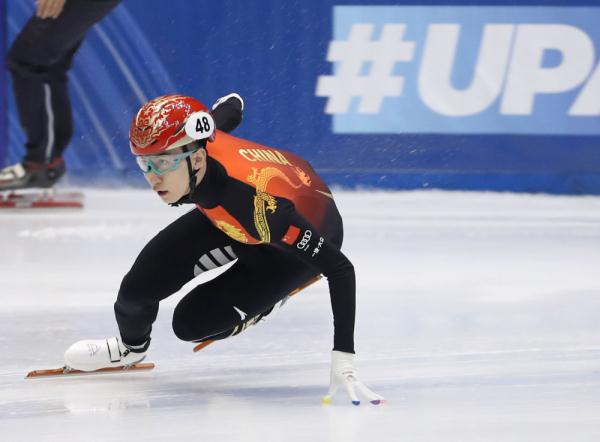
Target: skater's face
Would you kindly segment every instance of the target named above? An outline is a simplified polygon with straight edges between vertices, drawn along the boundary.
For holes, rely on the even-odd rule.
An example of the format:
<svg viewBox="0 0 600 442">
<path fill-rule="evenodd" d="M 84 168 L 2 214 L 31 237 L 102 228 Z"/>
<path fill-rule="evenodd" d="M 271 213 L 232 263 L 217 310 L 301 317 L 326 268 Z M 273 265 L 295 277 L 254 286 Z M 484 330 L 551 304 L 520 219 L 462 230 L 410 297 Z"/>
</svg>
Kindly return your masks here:
<svg viewBox="0 0 600 442">
<path fill-rule="evenodd" d="M 165 203 L 174 203 L 190 192 L 189 179 L 187 160 L 179 161 L 178 167 L 160 174 L 151 170 L 143 175 L 151 187 Z M 196 172 L 196 182 L 199 183 L 203 178 L 206 171 L 206 150 L 200 149 L 190 156 L 192 167 Z M 178 150 L 169 153 L 174 155 L 181 154 L 182 150 Z"/>
</svg>

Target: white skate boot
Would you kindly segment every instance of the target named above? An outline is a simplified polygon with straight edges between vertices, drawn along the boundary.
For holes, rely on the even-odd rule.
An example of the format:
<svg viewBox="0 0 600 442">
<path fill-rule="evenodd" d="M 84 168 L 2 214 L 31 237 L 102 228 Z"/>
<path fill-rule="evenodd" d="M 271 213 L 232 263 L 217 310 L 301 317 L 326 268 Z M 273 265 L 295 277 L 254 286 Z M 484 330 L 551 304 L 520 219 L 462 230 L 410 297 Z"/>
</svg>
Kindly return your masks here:
<svg viewBox="0 0 600 442">
<path fill-rule="evenodd" d="M 112 338 L 97 340 L 84 340 L 74 343 L 65 353 L 65 358 L 66 368 L 88 372 L 113 367 L 129 367 L 140 362 L 146 357 L 146 353 L 150 343 L 150 338 L 144 345 L 136 346 L 130 346 L 123 343 L 119 337 L 112 337 Z"/>
</svg>

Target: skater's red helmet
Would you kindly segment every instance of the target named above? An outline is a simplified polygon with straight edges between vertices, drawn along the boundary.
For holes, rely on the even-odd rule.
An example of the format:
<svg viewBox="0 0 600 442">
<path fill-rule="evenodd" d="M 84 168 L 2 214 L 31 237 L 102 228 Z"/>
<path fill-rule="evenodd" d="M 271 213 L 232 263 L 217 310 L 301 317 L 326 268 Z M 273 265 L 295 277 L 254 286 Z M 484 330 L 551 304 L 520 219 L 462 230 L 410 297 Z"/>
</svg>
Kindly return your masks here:
<svg viewBox="0 0 600 442">
<path fill-rule="evenodd" d="M 154 155 L 189 144 L 200 137 L 190 137 L 190 133 L 186 128 L 186 123 L 189 117 L 197 112 L 209 112 L 206 106 L 194 98 L 182 95 L 165 95 L 153 99 L 140 108 L 132 122 L 129 135 L 131 152 L 135 155 Z"/>
</svg>

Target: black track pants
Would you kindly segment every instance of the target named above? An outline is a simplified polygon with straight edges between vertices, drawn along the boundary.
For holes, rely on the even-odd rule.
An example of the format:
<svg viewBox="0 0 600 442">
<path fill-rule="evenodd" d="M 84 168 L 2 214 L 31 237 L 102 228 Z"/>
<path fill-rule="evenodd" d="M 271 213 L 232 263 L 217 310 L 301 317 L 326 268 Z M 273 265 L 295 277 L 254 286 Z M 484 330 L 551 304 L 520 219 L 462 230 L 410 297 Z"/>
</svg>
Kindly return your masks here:
<svg viewBox="0 0 600 442">
<path fill-rule="evenodd" d="M 72 136 L 72 112 L 67 87 L 67 74 L 73 58 L 88 30 L 105 16 L 118 4 L 121 0 L 68 0 L 61 14 L 55 19 L 41 19 L 34 16 L 26 23 L 9 50 L 7 58 L 7 65 L 12 77 L 13 87 L 20 123 L 26 135 L 26 153 L 25 160 L 44 163 L 61 156 Z"/>
<path fill-rule="evenodd" d="M 142 344 L 150 335 L 152 324 L 156 318 L 159 301 L 171 295 L 198 274 L 228 263 L 237 258 L 236 262 L 221 275 L 191 290 L 177 305 L 173 318 L 173 330 L 181 340 L 191 341 L 228 336 L 226 332 L 249 321 L 253 317 L 268 310 L 293 290 L 314 278 L 319 273 L 307 264 L 271 245 L 246 245 L 235 241 L 216 228 L 196 209 L 179 218 L 160 232 L 146 245 L 123 280 L 115 306 L 115 313 L 123 341 L 132 345 Z"/>
</svg>

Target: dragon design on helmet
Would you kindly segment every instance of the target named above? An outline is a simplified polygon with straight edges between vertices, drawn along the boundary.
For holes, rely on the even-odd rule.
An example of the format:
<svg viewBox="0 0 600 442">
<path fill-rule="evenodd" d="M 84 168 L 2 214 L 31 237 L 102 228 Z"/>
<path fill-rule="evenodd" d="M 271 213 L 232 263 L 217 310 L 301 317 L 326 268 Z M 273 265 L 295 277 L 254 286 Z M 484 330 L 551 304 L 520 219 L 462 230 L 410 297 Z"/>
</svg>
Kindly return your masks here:
<svg viewBox="0 0 600 442">
<path fill-rule="evenodd" d="M 168 95 L 159 97 L 150 101 L 140 109 L 135 118 L 135 129 L 131 136 L 131 141 L 139 148 L 144 148 L 159 138 L 162 133 L 171 128 L 176 127 L 183 126 L 185 120 L 192 112 L 191 105 L 187 102 L 182 100 L 186 96 L 178 95 Z M 172 115 L 175 110 L 179 114 L 184 116 L 181 122 L 179 119 L 170 121 L 168 117 Z"/>
</svg>

